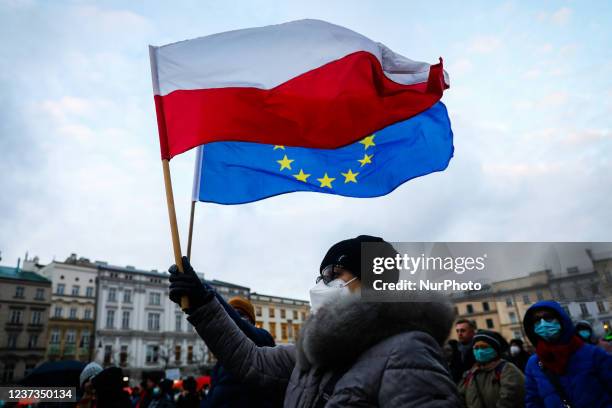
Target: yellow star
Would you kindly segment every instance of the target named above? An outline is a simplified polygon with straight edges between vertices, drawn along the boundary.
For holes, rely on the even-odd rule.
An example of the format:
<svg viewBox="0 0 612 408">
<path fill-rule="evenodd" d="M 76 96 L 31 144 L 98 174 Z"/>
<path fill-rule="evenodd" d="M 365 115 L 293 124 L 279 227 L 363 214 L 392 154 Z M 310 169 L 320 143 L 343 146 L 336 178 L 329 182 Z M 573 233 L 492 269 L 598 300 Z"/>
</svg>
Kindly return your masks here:
<svg viewBox="0 0 612 408">
<path fill-rule="evenodd" d="M 275 145 L 273 149 L 274 150 L 280 149 L 285 150 L 285 147 L 282 145 Z"/>
<path fill-rule="evenodd" d="M 345 183 L 352 182 L 357 183 L 357 181 L 356 176 L 360 173 L 353 173 L 351 169 L 349 169 L 347 173 L 341 173 L 345 178 Z"/>
<path fill-rule="evenodd" d="M 332 188 L 332 186 L 331 182 L 335 180 L 335 178 L 330 178 L 326 172 L 323 178 L 318 178 L 317 180 L 321 183 L 320 187 L 327 187 Z"/>
<path fill-rule="evenodd" d="M 374 140 L 375 134 L 372 135 L 367 137 L 366 137 L 358 143 L 365 145 L 364 146 L 366 151 L 370 146 L 375 146 Z"/>
<path fill-rule="evenodd" d="M 285 154 L 282 160 L 277 160 L 277 162 L 281 165 L 280 170 L 281 171 L 286 168 L 290 170 L 291 170 L 291 164 L 294 160 L 287 159 L 289 158 Z"/>
<path fill-rule="evenodd" d="M 373 156 L 374 155 L 370 155 L 364 154 L 364 158 L 359 160 L 357 160 L 361 163 L 361 167 L 362 167 L 366 164 L 372 164 L 371 159 Z"/>
<path fill-rule="evenodd" d="M 301 168 L 299 172 L 299 173 L 292 176 L 294 177 L 298 180 L 300 181 L 307 182 L 307 178 L 311 175 L 309 174 L 305 174 Z"/>
</svg>

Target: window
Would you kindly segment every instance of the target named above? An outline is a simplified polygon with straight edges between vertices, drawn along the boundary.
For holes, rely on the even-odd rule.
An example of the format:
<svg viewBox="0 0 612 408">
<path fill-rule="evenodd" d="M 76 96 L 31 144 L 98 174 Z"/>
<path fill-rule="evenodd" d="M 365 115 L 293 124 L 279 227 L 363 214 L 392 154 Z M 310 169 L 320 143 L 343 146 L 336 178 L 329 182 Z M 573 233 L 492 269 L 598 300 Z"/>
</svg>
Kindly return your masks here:
<svg viewBox="0 0 612 408">
<path fill-rule="evenodd" d="M 75 330 L 71 329 L 66 331 L 66 336 L 65 343 L 70 344 L 74 344 L 76 341 L 76 335 Z"/>
<path fill-rule="evenodd" d="M 79 296 L 80 292 L 80 286 L 78 285 L 73 285 L 72 289 L 72 293 L 70 293 L 74 296 Z"/>
<path fill-rule="evenodd" d="M 587 307 L 585 303 L 580 303 L 580 307 L 582 315 L 584 316 L 588 316 L 589 314 Z"/>
<path fill-rule="evenodd" d="M 273 338 L 276 339 L 276 323 L 274 322 L 269 322 L 269 331 Z"/>
<path fill-rule="evenodd" d="M 483 311 L 489 311 L 490 309 L 489 304 L 488 302 L 484 302 L 482 303 L 483 309 Z"/>
<path fill-rule="evenodd" d="M 93 289 L 95 288 L 91 287 L 86 287 L 86 295 L 84 296 L 89 297 L 93 297 Z"/>
<path fill-rule="evenodd" d="M 263 328 L 263 322 L 261 321 L 256 321 L 255 327 L 256 326 L 258 328 Z"/>
<path fill-rule="evenodd" d="M 494 328 L 494 324 L 493 319 L 486 319 L 486 325 L 488 329 L 490 329 Z"/>
<path fill-rule="evenodd" d="M 148 316 L 148 330 L 151 331 L 159 331 L 160 327 L 160 314 L 158 313 L 149 313 Z"/>
<path fill-rule="evenodd" d="M 24 287 L 20 286 L 17 286 L 16 288 L 16 292 L 14 297 L 17 298 L 24 298 Z"/>
<path fill-rule="evenodd" d="M 124 366 L 127 364 L 128 352 L 128 346 L 126 345 L 121 345 L 120 358 L 120 365 Z"/>
<path fill-rule="evenodd" d="M 54 329 L 51 331 L 50 342 L 52 344 L 59 344 L 60 342 L 60 332 L 58 329 Z"/>
<path fill-rule="evenodd" d="M 188 345 L 187 356 L 187 360 L 190 365 L 193 361 L 193 345 Z"/>
<path fill-rule="evenodd" d="M 13 349 L 16 348 L 17 344 L 18 334 L 16 334 L 12 333 L 8 335 L 7 346 L 9 349 Z"/>
<path fill-rule="evenodd" d="M 115 311 L 113 310 L 109 310 L 107 311 L 106 328 L 112 328 L 114 327 L 114 323 Z"/>
<path fill-rule="evenodd" d="M 35 310 L 36 311 L 32 311 L 31 320 L 31 324 L 36 325 L 41 324 L 42 316 L 42 315 L 41 311 Z"/>
<path fill-rule="evenodd" d="M 63 314 L 63 310 L 62 307 L 56 306 L 54 310 L 54 317 L 59 318 L 61 318 Z"/>
<path fill-rule="evenodd" d="M 513 333 L 513 338 L 518 339 L 522 339 L 522 336 L 520 331 L 516 330 L 514 330 Z"/>
<path fill-rule="evenodd" d="M 44 289 L 42 288 L 38 288 L 36 289 L 35 300 L 44 300 Z"/>
<path fill-rule="evenodd" d="M 56 294 L 61 295 L 65 294 L 64 293 L 65 288 L 65 284 L 58 284 L 56 290 Z"/>
<path fill-rule="evenodd" d="M 281 337 L 283 341 L 287 341 L 288 337 L 287 323 L 281 323 Z"/>
<path fill-rule="evenodd" d="M 282 319 L 286 318 L 286 310 L 284 309 L 280 309 L 280 316 Z"/>
<path fill-rule="evenodd" d="M 506 306 L 510 307 L 511 305 L 512 307 L 513 303 L 512 298 L 506 298 Z"/>
<path fill-rule="evenodd" d="M 530 300 L 529 295 L 526 294 L 522 296 L 523 302 L 526 306 L 527 305 L 531 303 Z"/>
<path fill-rule="evenodd" d="M 302 311 L 304 312 L 301 312 L 301 320 L 304 321 L 306 320 L 306 312 Z"/>
<path fill-rule="evenodd" d="M 147 345 L 146 352 L 146 363 L 156 363 L 158 362 L 159 354 L 159 347 L 156 345 Z"/>
<path fill-rule="evenodd" d="M 14 324 L 18 324 L 22 322 L 21 321 L 22 311 L 17 309 L 11 309 L 10 318 L 10 323 Z"/>
<path fill-rule="evenodd" d="M 181 347 L 180 345 L 176 345 L 175 348 L 175 361 L 178 365 L 181 361 Z"/>
<path fill-rule="evenodd" d="M 91 309 L 86 309 L 84 312 L 84 319 L 89 320 L 91 319 L 91 315 L 92 313 Z"/>
<path fill-rule="evenodd" d="M 81 335 L 80 346 L 83 348 L 88 348 L 90 343 L 90 334 L 89 330 L 83 330 Z"/>
<path fill-rule="evenodd" d="M 256 316 L 258 316 L 258 317 L 262 316 L 262 310 L 261 306 L 256 306 Z"/>
<path fill-rule="evenodd" d="M 472 314 L 474 312 L 473 307 L 473 305 L 471 304 L 467 304 L 466 306 L 466 310 L 468 314 Z"/>
<path fill-rule="evenodd" d="M 15 363 L 5 363 L 4 366 L 3 379 L 3 383 L 8 383 L 12 381 L 14 376 Z"/>
<path fill-rule="evenodd" d="M 129 329 L 130 323 L 130 311 L 125 311 L 125 309 L 122 313 L 122 329 Z"/>
<path fill-rule="evenodd" d="M 149 295 L 149 304 L 152 305 L 160 305 L 160 293 L 156 292 L 150 292 Z"/>
<path fill-rule="evenodd" d="M 76 319 L 77 309 L 75 308 L 70 308 L 69 314 L 69 318 L 72 319 Z"/>
<path fill-rule="evenodd" d="M 517 323 L 517 321 L 516 314 L 514 312 L 510 312 L 509 314 L 510 322 L 513 323 Z"/>
<path fill-rule="evenodd" d="M 293 324 L 293 335 L 294 339 L 297 339 L 299 335 L 300 325 L 298 324 Z"/>
<path fill-rule="evenodd" d="M 297 320 L 298 318 L 298 312 L 297 310 L 293 310 L 293 320 Z"/>
<path fill-rule="evenodd" d="M 270 307 L 269 310 L 269 316 L 270 318 L 274 318 L 275 316 L 275 309 L 272 307 Z"/>
<path fill-rule="evenodd" d="M 111 364 L 112 350 L 112 345 L 105 345 L 104 352 L 104 364 L 107 365 Z"/>
<path fill-rule="evenodd" d="M 108 297 L 108 301 L 111 302 L 116 302 L 116 288 L 109 288 Z"/>
<path fill-rule="evenodd" d="M 568 306 L 562 306 L 563 309 L 568 316 L 571 316 L 570 311 Z"/>
<path fill-rule="evenodd" d="M 128 289 L 124 290 L 123 298 L 123 302 L 126 303 L 131 303 L 131 290 L 126 290 Z"/>
<path fill-rule="evenodd" d="M 181 332 L 182 330 L 182 313 L 180 314 L 177 313 L 175 316 L 176 317 L 175 324 L 175 331 L 177 332 Z"/>
<path fill-rule="evenodd" d="M 603 301 L 597 301 L 597 306 L 599 313 L 605 313 L 606 311 L 605 305 L 604 305 Z"/>
</svg>

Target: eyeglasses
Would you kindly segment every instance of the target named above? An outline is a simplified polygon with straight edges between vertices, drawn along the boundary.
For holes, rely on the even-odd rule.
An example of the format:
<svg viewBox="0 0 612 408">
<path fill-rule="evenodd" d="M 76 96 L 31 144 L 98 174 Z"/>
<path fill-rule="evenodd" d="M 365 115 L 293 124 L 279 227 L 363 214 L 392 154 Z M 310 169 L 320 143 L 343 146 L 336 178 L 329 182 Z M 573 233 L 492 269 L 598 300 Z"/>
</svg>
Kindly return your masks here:
<svg viewBox="0 0 612 408">
<path fill-rule="evenodd" d="M 316 283 L 318 283 L 322 280 L 326 284 L 328 284 L 339 277 L 344 266 L 332 264 L 327 266 L 322 270 L 320 275 L 316 278 Z"/>
</svg>

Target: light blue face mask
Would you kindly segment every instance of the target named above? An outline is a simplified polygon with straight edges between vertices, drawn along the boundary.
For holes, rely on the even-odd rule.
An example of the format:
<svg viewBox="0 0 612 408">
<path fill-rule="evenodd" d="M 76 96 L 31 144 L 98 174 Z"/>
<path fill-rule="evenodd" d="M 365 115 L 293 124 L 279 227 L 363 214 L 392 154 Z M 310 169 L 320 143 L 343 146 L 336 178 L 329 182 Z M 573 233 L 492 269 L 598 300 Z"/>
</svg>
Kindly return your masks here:
<svg viewBox="0 0 612 408">
<path fill-rule="evenodd" d="M 534 328 L 535 333 L 543 339 L 549 341 L 556 338 L 561 332 L 561 325 L 557 319 L 553 319 L 553 320 L 549 322 L 542 318 L 540 321 L 535 323 Z"/>
<path fill-rule="evenodd" d="M 497 357 L 497 353 L 496 350 L 491 347 L 486 347 L 488 348 L 474 349 L 473 350 L 473 351 L 476 361 L 480 363 L 485 363 L 490 361 Z"/>
<path fill-rule="evenodd" d="M 591 336 L 591 332 L 588 330 L 580 330 L 579 329 L 578 334 L 583 340 L 589 340 Z"/>
</svg>

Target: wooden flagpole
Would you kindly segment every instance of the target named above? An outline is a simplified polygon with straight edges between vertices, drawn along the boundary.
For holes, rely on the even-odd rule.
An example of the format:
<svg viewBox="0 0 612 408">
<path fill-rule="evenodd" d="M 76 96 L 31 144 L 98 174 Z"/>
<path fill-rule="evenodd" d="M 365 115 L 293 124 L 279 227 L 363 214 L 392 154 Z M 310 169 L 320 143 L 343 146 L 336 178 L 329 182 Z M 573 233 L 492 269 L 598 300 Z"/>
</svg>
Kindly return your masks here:
<svg viewBox="0 0 612 408">
<path fill-rule="evenodd" d="M 162 159 L 162 163 L 166 195 L 171 231 L 175 262 L 180 272 L 183 273 L 182 256 L 175 208 L 172 185 L 170 172 L 169 161 L 166 159 Z M 181 299 L 181 309 L 186 310 L 189 306 L 188 298 L 184 296 Z"/>
<path fill-rule="evenodd" d="M 191 263 L 191 255 L 192 241 L 193 233 L 194 217 L 195 207 L 196 201 L 192 201 L 191 204 L 190 220 L 189 227 L 188 240 L 187 253 L 187 257 L 190 261 Z"/>
</svg>

